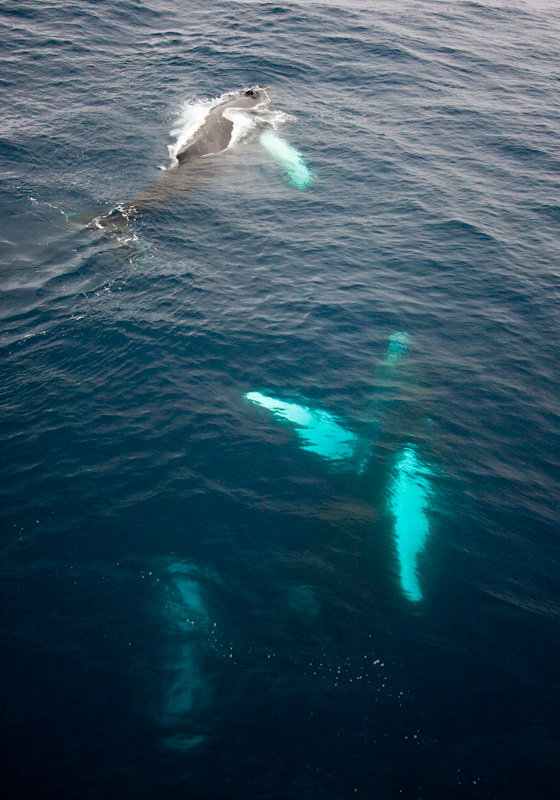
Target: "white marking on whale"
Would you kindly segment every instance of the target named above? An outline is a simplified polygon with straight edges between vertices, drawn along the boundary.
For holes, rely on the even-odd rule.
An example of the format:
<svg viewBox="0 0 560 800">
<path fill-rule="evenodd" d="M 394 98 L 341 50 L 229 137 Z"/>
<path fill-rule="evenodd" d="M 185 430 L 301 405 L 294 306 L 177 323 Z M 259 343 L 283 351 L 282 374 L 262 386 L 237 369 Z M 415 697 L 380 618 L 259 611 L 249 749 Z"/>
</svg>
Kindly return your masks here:
<svg viewBox="0 0 560 800">
<path fill-rule="evenodd" d="M 432 473 L 419 461 L 415 448 L 407 445 L 400 454 L 396 462 L 392 481 L 389 507 L 394 517 L 394 531 L 402 591 L 410 601 L 417 602 L 423 599 L 417 572 L 418 555 L 423 549 L 429 533 L 429 520 L 427 516 L 430 497 L 430 486 L 426 477 Z"/>
<path fill-rule="evenodd" d="M 418 578 L 418 556 L 423 549 L 429 534 L 429 520 L 427 514 L 430 502 L 431 490 L 427 477 L 433 473 L 420 460 L 416 448 L 408 443 L 400 451 L 396 460 L 389 490 L 389 509 L 394 518 L 394 534 L 402 593 L 412 602 L 418 602 L 423 598 Z M 390 335 L 385 361 L 389 368 L 396 369 L 408 354 L 410 338 L 406 332 L 401 331 Z"/>
<path fill-rule="evenodd" d="M 281 167 L 282 167 L 287 178 L 288 183 L 299 189 L 303 189 L 309 185 L 313 179 L 313 175 L 307 166 L 302 154 L 285 140 L 281 138 L 273 131 L 267 130 L 260 135 L 260 142 Z"/>
<path fill-rule="evenodd" d="M 296 433 L 303 442 L 303 449 L 313 452 L 331 461 L 335 461 L 352 458 L 356 453 L 358 438 L 355 434 L 342 427 L 333 415 L 321 410 L 314 410 L 308 407 L 294 403 L 289 403 L 263 394 L 259 392 L 249 392 L 244 395 L 246 399 L 272 412 L 275 417 L 292 424 Z"/>
</svg>

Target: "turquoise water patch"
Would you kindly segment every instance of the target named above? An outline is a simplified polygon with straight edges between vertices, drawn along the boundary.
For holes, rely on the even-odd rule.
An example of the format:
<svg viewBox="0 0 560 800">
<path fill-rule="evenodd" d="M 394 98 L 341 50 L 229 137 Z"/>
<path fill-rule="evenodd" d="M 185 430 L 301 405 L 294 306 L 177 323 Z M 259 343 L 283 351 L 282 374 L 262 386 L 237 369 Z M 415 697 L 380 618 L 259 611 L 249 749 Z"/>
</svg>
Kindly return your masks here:
<svg viewBox="0 0 560 800">
<path fill-rule="evenodd" d="M 258 392 L 250 392 L 245 394 L 246 399 L 272 412 L 277 418 L 293 424 L 295 431 L 303 442 L 303 448 L 330 460 L 351 459 L 356 453 L 358 442 L 358 437 L 341 426 L 332 415 L 324 411 L 311 409 L 298 404 L 285 402 L 262 394 Z"/>
<path fill-rule="evenodd" d="M 298 585 L 291 588 L 289 594 L 289 605 L 292 610 L 303 618 L 309 620 L 317 617 L 321 608 L 321 604 L 314 590 L 309 585 Z"/>
<path fill-rule="evenodd" d="M 173 736 L 168 737 L 165 741 L 166 746 L 170 749 L 182 752 L 195 748 L 207 742 L 207 737 L 200 735 L 195 735 L 191 736 L 178 734 Z"/>
<path fill-rule="evenodd" d="M 386 357 L 386 361 L 389 363 L 394 363 L 402 358 L 405 354 L 409 346 L 410 338 L 406 332 L 396 332 L 389 337 L 389 345 Z"/>
<path fill-rule="evenodd" d="M 270 154 L 283 168 L 286 174 L 289 183 L 299 189 L 303 189 L 311 183 L 313 175 L 307 166 L 301 153 L 287 142 L 272 131 L 268 130 L 263 133 L 260 138 L 260 142 Z"/>
<path fill-rule="evenodd" d="M 158 721 L 165 727 L 165 745 L 175 750 L 188 750 L 206 739 L 195 726 L 192 715 L 211 704 L 211 692 L 202 667 L 207 648 L 210 625 L 202 587 L 200 581 L 205 576 L 197 567 L 187 562 L 178 562 L 168 566 L 168 583 L 165 588 L 163 612 L 167 630 L 166 662 L 161 690 L 161 702 Z"/>
<path fill-rule="evenodd" d="M 391 489 L 390 507 L 395 519 L 395 536 L 402 591 L 409 600 L 417 602 L 423 599 L 417 573 L 417 559 L 425 544 L 429 531 L 429 521 L 426 513 L 428 508 L 430 491 L 430 487 L 426 477 L 430 473 L 420 462 L 413 447 L 406 447 L 396 464 L 394 480 Z"/>
<path fill-rule="evenodd" d="M 166 725 L 175 724 L 188 724 L 188 715 L 208 702 L 208 689 L 201 673 L 195 645 L 187 645 L 179 647 L 175 655 L 176 663 L 168 668 L 168 681 L 164 693 L 161 719 Z"/>
<path fill-rule="evenodd" d="M 173 625 L 182 630 L 191 630 L 193 626 L 208 621 L 208 616 L 202 595 L 202 591 L 197 578 L 197 572 L 195 568 L 181 563 L 168 568 L 173 577 L 172 581 L 168 589 L 166 609 L 167 615 Z"/>
</svg>

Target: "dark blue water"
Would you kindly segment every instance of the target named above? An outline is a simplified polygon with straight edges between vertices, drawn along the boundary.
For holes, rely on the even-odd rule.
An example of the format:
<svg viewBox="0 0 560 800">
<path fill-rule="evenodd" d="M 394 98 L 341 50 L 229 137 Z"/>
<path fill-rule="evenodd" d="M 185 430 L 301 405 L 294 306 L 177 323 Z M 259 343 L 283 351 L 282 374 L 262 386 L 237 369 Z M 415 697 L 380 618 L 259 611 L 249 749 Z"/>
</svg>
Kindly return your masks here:
<svg viewBox="0 0 560 800">
<path fill-rule="evenodd" d="M 560 13 L 546 2 L 202 3 L 162 0 L 58 3 L 6 0 L 0 10 L 2 30 L 0 361 L 3 778 L 13 795 L 40 798 L 227 798 L 555 798 L 560 775 L 559 499 Z M 298 190 L 253 134 L 231 149 L 199 187 L 134 220 L 120 233 L 82 227 L 71 214 L 106 212 L 159 179 L 185 108 L 255 84 L 274 86 L 273 109 L 286 115 L 277 132 L 302 154 L 315 180 Z M 427 537 L 414 557 L 421 598 L 411 599 L 401 582 L 395 500 L 400 458 L 411 447 L 423 464 Z M 303 446 L 302 431 L 245 399 L 249 391 L 328 414 L 362 443 L 360 464 L 334 462 Z M 390 337 L 407 333 L 406 354 L 391 363 Z"/>
</svg>

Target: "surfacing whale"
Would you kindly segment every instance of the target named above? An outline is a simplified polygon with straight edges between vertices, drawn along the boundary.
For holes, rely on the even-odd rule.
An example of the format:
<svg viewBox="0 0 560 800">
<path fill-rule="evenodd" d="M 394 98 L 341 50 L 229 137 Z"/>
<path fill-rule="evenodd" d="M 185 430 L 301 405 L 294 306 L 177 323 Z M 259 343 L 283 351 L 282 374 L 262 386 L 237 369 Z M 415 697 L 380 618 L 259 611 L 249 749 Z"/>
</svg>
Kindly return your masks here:
<svg viewBox="0 0 560 800">
<path fill-rule="evenodd" d="M 225 100 L 211 107 L 201 125 L 175 155 L 176 160 L 163 174 L 160 180 L 131 199 L 104 215 L 89 215 L 78 219 L 95 227 L 118 231 L 124 230 L 129 220 L 151 210 L 164 206 L 188 189 L 200 185 L 214 168 L 213 157 L 222 154 L 235 143 L 235 115 L 241 113 L 258 113 L 267 110 L 270 104 L 270 95 L 266 88 L 254 87 L 226 96 Z"/>
</svg>

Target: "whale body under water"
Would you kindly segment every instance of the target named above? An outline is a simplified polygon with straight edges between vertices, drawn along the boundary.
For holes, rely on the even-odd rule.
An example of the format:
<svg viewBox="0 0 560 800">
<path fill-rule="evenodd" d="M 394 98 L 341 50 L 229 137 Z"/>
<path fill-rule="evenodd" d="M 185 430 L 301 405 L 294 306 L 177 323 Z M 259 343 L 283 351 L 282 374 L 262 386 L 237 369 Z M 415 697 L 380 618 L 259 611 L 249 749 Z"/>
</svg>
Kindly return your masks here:
<svg viewBox="0 0 560 800">
<path fill-rule="evenodd" d="M 429 479 L 434 473 L 424 459 L 417 445 L 407 439 L 396 444 L 385 488 L 387 510 L 392 520 L 394 549 L 399 571 L 401 592 L 413 604 L 424 599 L 418 573 L 420 555 L 425 548 L 430 532 L 430 509 L 433 503 L 433 490 Z M 372 456 L 371 443 L 360 439 L 354 432 L 344 427 L 343 421 L 326 411 L 287 401 L 252 390 L 244 395 L 246 400 L 272 413 L 274 418 L 292 428 L 304 449 L 310 451 L 335 464 L 346 463 L 358 473 L 366 474 L 367 460 Z M 410 337 L 406 332 L 400 331 L 390 336 L 387 351 L 382 363 L 383 369 L 400 372 L 409 355 Z M 395 375 L 385 375 L 394 382 Z"/>
</svg>

